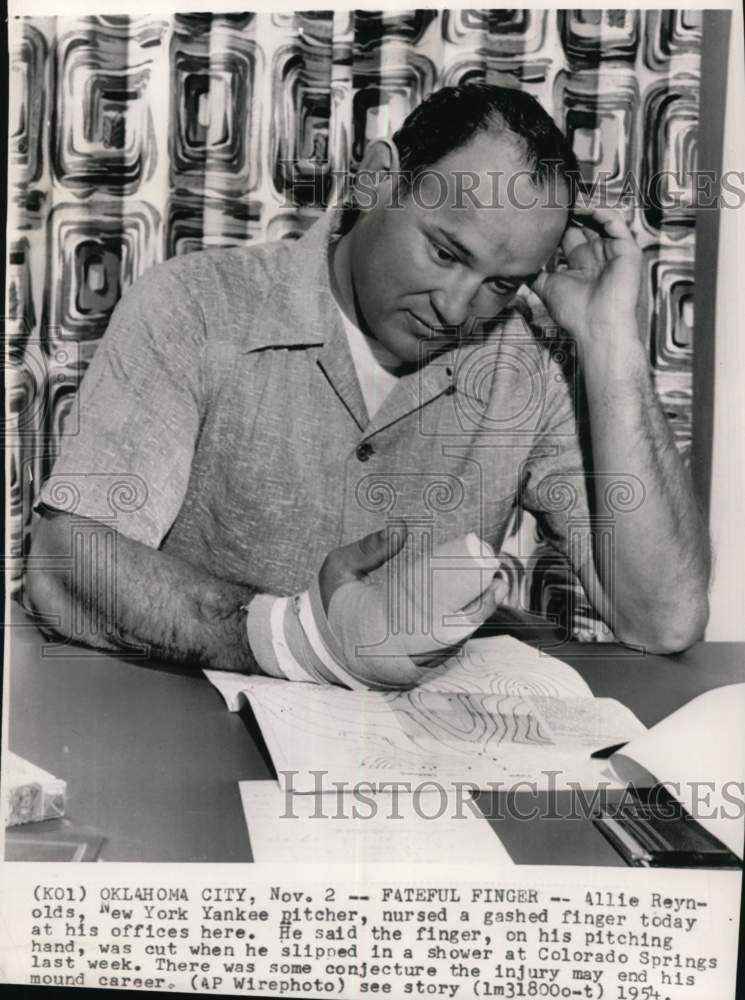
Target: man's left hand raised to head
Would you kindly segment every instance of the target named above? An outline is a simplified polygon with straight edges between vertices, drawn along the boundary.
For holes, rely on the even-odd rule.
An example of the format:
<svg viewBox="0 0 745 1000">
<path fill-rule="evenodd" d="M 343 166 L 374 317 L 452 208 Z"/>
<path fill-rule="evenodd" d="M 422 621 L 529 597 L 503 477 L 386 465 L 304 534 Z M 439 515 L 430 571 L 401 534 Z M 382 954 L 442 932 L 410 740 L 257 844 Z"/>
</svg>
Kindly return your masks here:
<svg viewBox="0 0 745 1000">
<path fill-rule="evenodd" d="M 567 260 L 567 268 L 551 272 L 542 271 L 531 286 L 543 301 L 555 322 L 573 337 L 578 346 L 581 360 L 593 354 L 593 348 L 639 346 L 639 328 L 637 312 L 642 274 L 642 253 L 619 210 L 597 208 L 586 212 L 603 234 L 570 223 L 562 240 L 562 248 Z"/>
</svg>

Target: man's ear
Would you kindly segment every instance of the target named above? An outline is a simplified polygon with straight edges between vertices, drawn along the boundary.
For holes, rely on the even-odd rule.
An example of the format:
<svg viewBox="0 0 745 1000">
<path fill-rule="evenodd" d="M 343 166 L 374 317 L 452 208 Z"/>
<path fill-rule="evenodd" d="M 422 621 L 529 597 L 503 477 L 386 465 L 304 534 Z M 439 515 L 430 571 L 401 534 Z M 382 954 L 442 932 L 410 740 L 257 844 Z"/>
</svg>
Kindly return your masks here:
<svg viewBox="0 0 745 1000">
<path fill-rule="evenodd" d="M 392 196 L 399 179 L 400 164 L 398 151 L 394 141 L 386 139 L 377 139 L 370 143 L 366 148 L 356 174 L 354 188 L 354 198 L 356 207 L 364 211 L 381 204 L 389 204 L 392 200 Z"/>
</svg>

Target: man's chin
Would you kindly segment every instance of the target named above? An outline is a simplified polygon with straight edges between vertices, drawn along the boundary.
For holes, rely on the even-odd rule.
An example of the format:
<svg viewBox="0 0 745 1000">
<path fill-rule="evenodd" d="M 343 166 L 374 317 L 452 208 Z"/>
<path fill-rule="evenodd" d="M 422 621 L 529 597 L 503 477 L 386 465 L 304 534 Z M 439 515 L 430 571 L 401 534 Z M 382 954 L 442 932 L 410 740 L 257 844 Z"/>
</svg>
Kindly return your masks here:
<svg viewBox="0 0 745 1000">
<path fill-rule="evenodd" d="M 402 366 L 408 366 L 419 365 L 425 363 L 431 355 L 431 350 L 429 349 L 426 341 L 420 341 L 409 336 L 403 344 L 403 336 L 394 346 L 393 344 L 388 348 L 398 359 Z"/>
<path fill-rule="evenodd" d="M 426 338 L 419 338 L 407 330 L 389 329 L 382 330 L 373 337 L 380 346 L 390 355 L 392 364 L 396 360 L 402 365 L 419 364 L 422 353 L 426 358 Z"/>
<path fill-rule="evenodd" d="M 377 343 L 399 361 L 402 366 L 420 366 L 427 363 L 434 355 L 454 345 L 443 337 L 442 332 L 426 326 L 406 310 L 396 322 L 381 326 L 374 336 Z"/>
<path fill-rule="evenodd" d="M 454 346 L 453 341 L 448 341 L 441 336 L 433 336 L 429 338 L 418 338 L 409 334 L 385 341 L 381 339 L 380 342 L 385 348 L 399 359 L 401 366 L 414 367 L 420 367 L 426 364 L 438 354 Z"/>
</svg>

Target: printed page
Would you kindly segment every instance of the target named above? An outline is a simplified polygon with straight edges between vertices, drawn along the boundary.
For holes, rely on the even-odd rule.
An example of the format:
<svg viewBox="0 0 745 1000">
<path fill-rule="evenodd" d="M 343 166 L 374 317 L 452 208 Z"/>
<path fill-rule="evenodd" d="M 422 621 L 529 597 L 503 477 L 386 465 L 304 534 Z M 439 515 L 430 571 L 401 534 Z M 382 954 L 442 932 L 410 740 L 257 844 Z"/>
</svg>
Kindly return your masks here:
<svg viewBox="0 0 745 1000">
<path fill-rule="evenodd" d="M 554 697 L 592 697 L 592 692 L 579 673 L 570 665 L 511 636 L 497 636 L 469 640 L 460 653 L 432 670 L 431 675 L 418 686 L 423 689 L 472 693 L 527 694 Z"/>
<path fill-rule="evenodd" d="M 290 683 L 268 678 L 245 677 L 231 692 L 232 679 L 224 687 L 236 704 L 242 695 L 249 699 L 282 785 L 289 773 L 295 792 L 318 791 L 312 772 L 321 767 L 331 783 L 342 782 L 353 788 L 355 782 L 411 779 L 468 782 L 484 789 L 529 780 L 543 787 L 557 778 L 562 785 L 578 782 L 591 789 L 608 778 L 607 763 L 590 760 L 591 751 L 629 739 L 643 728 L 631 712 L 610 699 L 536 699 L 518 695 L 453 693 L 416 688 L 406 692 L 351 692 L 339 688 Z M 573 729 L 571 719 L 578 719 L 579 726 Z"/>
</svg>

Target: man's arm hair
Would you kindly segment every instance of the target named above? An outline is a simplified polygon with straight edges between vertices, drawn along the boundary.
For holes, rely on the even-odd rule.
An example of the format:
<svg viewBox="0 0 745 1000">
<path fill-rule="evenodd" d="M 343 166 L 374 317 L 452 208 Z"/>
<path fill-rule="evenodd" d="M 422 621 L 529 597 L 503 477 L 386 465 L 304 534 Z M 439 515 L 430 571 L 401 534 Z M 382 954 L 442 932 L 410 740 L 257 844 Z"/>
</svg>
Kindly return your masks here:
<svg viewBox="0 0 745 1000">
<path fill-rule="evenodd" d="M 180 559 L 112 531 L 112 527 L 90 519 L 45 509 L 35 528 L 25 582 L 26 599 L 34 611 L 52 622 L 41 627 L 49 635 L 101 649 L 131 653 L 134 647 L 146 646 L 152 659 L 196 667 L 256 673 L 261 672 L 249 648 L 243 607 L 257 591 L 213 576 Z"/>
<path fill-rule="evenodd" d="M 599 551 L 578 570 L 587 595 L 599 595 L 599 601 L 591 600 L 622 642 L 643 647 L 649 652 L 677 653 L 703 638 L 709 614 L 708 593 L 711 559 L 707 529 L 694 497 L 690 474 L 683 462 L 656 393 L 647 359 L 640 346 L 633 355 L 629 350 L 624 356 L 622 376 L 605 378 L 590 365 L 586 374 L 590 411 L 593 469 L 609 478 L 619 469 L 632 474 L 638 483 L 638 503 L 614 503 L 611 490 L 598 490 L 594 498 L 595 515 L 614 525 L 613 544 L 605 551 Z M 608 594 L 613 594 L 613 607 L 608 606 Z"/>
</svg>

